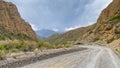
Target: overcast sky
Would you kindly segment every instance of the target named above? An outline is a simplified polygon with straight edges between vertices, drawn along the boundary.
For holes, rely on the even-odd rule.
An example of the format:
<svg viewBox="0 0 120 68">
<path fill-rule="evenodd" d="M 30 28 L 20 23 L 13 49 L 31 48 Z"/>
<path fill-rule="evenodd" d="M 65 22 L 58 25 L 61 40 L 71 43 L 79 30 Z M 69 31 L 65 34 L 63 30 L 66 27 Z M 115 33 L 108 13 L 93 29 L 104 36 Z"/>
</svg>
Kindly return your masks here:
<svg viewBox="0 0 120 68">
<path fill-rule="evenodd" d="M 66 31 L 76 28 L 89 25 L 95 23 L 97 19 L 98 18 L 100 13 L 112 0 L 8 0 L 6 1 L 10 1 L 17 5 L 19 11 L 23 19 L 24 19 L 31 24 L 34 29 L 35 30 L 46 29 L 50 29 L 56 31 Z"/>
</svg>

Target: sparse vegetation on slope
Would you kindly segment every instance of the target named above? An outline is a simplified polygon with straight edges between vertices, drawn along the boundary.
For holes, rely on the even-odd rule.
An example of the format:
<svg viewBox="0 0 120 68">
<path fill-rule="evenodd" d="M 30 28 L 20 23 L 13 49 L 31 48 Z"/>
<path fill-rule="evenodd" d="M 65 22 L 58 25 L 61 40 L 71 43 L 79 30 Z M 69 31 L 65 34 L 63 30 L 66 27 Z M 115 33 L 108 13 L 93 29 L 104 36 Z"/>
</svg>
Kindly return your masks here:
<svg viewBox="0 0 120 68">
<path fill-rule="evenodd" d="M 120 13 L 119 13 L 115 15 L 110 18 L 109 21 L 113 21 L 116 20 L 120 21 Z"/>
<path fill-rule="evenodd" d="M 54 35 L 46 39 L 46 41 L 47 41 L 53 44 L 53 43 L 56 44 L 64 44 L 65 43 L 70 44 L 74 44 L 74 42 L 75 42 L 79 39 L 83 38 L 83 35 L 88 32 L 90 32 L 88 31 L 94 28 L 90 26 L 86 27 L 83 27 L 75 30 L 69 31 L 65 33 L 60 35 L 61 34 L 57 35 Z M 94 26 L 94 25 L 93 24 L 93 26 Z"/>
<path fill-rule="evenodd" d="M 5 59 L 4 56 L 9 53 L 23 52 L 33 52 L 37 49 L 38 50 L 42 50 L 40 51 L 50 49 L 56 49 L 66 47 L 70 47 L 66 45 L 66 43 L 63 44 L 65 45 L 60 46 L 62 45 L 56 44 L 52 45 L 49 43 L 41 40 L 37 41 L 22 40 L 1 40 L 0 43 L 0 60 Z"/>
<path fill-rule="evenodd" d="M 37 49 L 42 49 L 40 48 L 45 49 L 50 49 L 54 47 L 52 46 L 48 43 L 43 41 L 39 41 L 35 42 L 36 41 L 21 40 L 5 40 L 7 41 L 4 40 L 2 41 L 0 41 L 0 59 L 3 59 L 5 54 L 16 52 L 22 52 L 20 51 L 24 52 L 28 52 L 33 51 Z"/>
<path fill-rule="evenodd" d="M 119 13 L 115 15 L 110 18 L 109 21 L 113 21 L 117 23 L 119 23 L 120 21 L 120 13 Z"/>
</svg>

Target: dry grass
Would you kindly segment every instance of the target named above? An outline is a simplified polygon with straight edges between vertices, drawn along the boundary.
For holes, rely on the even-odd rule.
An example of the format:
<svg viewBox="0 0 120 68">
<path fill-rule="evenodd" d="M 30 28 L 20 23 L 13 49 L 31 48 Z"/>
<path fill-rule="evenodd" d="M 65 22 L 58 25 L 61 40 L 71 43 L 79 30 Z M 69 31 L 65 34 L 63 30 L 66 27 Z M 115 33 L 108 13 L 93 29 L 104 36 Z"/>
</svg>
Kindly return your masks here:
<svg viewBox="0 0 120 68">
<path fill-rule="evenodd" d="M 4 41 L 0 41 L 0 60 L 4 59 L 4 55 L 8 54 L 9 53 L 18 52 L 22 51 L 23 52 L 34 51 L 35 49 L 39 49 L 43 48 L 43 47 L 47 49 L 47 48 L 51 48 L 53 47 L 49 47 L 49 44 L 45 42 L 41 41 L 40 43 L 40 41 L 35 42 L 37 41 L 32 41 L 18 40 L 6 40 Z M 39 45 L 38 43 L 39 42 Z"/>
<path fill-rule="evenodd" d="M 39 40 L 40 41 L 30 41 L 26 40 L 28 41 L 24 40 L 6 40 L 4 41 L 0 41 L 0 60 L 4 59 L 4 55 L 9 54 L 7 53 L 11 53 L 15 52 L 13 53 L 18 52 L 32 52 L 36 50 L 37 49 L 41 50 L 48 49 L 54 49 L 66 47 L 70 47 L 66 45 L 66 43 L 63 44 L 65 45 L 60 46 L 62 45 L 52 45 L 47 42 Z"/>
</svg>

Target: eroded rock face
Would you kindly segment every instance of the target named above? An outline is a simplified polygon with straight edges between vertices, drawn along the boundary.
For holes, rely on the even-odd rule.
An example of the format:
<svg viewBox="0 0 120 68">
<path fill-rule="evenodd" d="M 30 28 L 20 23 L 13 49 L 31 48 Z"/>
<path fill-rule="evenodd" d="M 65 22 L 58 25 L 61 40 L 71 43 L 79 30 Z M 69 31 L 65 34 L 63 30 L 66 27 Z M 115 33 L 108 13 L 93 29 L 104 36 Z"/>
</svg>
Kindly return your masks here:
<svg viewBox="0 0 120 68">
<path fill-rule="evenodd" d="M 106 22 L 106 20 L 118 13 L 120 13 L 120 0 L 113 0 L 113 1 L 108 7 L 103 10 L 99 17 L 97 22 L 98 24 Z"/>
<path fill-rule="evenodd" d="M 22 19 L 15 5 L 10 2 L 6 2 L 2 0 L 0 0 L 0 27 L 2 28 L 7 32 L 9 32 L 17 36 L 19 35 L 19 36 L 23 35 L 27 37 L 28 37 L 33 40 L 37 40 L 36 34 L 35 33 L 29 24 Z"/>
<path fill-rule="evenodd" d="M 120 25 L 119 26 L 120 22 L 120 0 L 113 0 L 113 1 L 108 7 L 103 10 L 98 19 L 96 25 L 95 23 L 96 27 L 95 25 L 94 29 L 92 29 L 94 32 L 92 34 L 94 37 L 93 39 L 97 39 L 96 38 L 98 39 L 95 41 L 104 40 L 108 43 L 110 43 L 115 40 L 120 38 L 120 29 L 119 31 L 120 27 L 119 29 Z M 84 39 L 83 40 L 87 41 L 85 40 L 92 37 L 90 33 L 90 35 L 87 34 L 87 37 Z"/>
</svg>

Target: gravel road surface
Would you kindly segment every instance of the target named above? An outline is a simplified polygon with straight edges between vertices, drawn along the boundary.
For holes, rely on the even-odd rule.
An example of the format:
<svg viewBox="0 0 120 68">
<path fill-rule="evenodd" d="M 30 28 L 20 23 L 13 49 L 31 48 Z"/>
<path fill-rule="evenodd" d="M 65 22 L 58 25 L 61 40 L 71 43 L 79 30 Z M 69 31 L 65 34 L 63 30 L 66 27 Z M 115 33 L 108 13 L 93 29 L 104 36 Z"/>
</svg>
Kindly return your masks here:
<svg viewBox="0 0 120 68">
<path fill-rule="evenodd" d="M 35 63 L 30 64 L 20 68 L 120 68 L 120 58 L 116 55 L 117 54 L 113 52 L 110 48 L 98 46 L 78 46 L 82 48 L 87 48 L 86 50 L 78 51 L 71 53 L 63 55 L 62 55 L 52 58 L 40 61 L 39 61 Z"/>
</svg>

